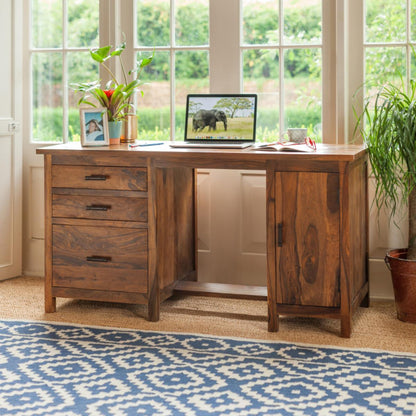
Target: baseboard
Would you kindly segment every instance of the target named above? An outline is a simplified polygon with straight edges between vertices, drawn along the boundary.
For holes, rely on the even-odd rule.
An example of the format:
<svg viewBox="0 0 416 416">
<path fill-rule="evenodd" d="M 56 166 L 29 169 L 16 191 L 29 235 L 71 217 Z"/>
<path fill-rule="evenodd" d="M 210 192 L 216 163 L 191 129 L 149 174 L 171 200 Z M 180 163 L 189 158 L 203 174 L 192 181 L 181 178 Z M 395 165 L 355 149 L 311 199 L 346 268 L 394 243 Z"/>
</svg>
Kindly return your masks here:
<svg viewBox="0 0 416 416">
<path fill-rule="evenodd" d="M 44 277 L 44 271 L 42 270 L 23 270 L 22 275 L 25 276 L 42 277 Z"/>
<path fill-rule="evenodd" d="M 370 299 L 394 299 L 393 287 L 391 280 L 390 272 L 386 266 L 384 259 L 374 258 L 369 259 L 369 272 L 370 294 Z"/>
</svg>

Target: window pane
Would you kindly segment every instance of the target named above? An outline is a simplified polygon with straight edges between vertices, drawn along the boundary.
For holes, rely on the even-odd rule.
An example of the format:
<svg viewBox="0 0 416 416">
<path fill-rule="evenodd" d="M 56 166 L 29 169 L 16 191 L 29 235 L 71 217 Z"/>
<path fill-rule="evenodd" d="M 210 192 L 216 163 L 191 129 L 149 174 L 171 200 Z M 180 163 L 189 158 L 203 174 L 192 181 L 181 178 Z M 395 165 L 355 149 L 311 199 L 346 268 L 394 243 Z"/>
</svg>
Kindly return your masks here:
<svg viewBox="0 0 416 416">
<path fill-rule="evenodd" d="M 62 4 L 61 0 L 32 0 L 32 23 L 31 27 L 32 31 L 32 43 L 34 48 L 46 48 L 61 47 L 63 38 L 62 31 Z"/>
<path fill-rule="evenodd" d="M 155 52 L 155 56 L 152 64 L 144 68 L 140 78 L 146 84 L 142 86 L 143 96 L 140 92 L 136 94 L 136 103 L 138 118 L 138 140 L 169 140 L 170 134 L 170 87 L 169 52 Z M 142 54 L 138 54 L 138 60 L 148 56 L 148 52 Z"/>
<path fill-rule="evenodd" d="M 411 0 L 411 39 L 414 43 L 416 40 L 416 0 Z"/>
<path fill-rule="evenodd" d="M 397 42 L 406 40 L 406 0 L 366 0 L 365 4 L 366 8 L 366 14 L 365 41 L 378 43 L 385 42 Z"/>
<path fill-rule="evenodd" d="M 416 58 L 415 54 L 412 54 L 411 57 L 410 77 L 414 79 L 416 79 Z"/>
<path fill-rule="evenodd" d="M 99 0 L 72 0 L 68 2 L 68 45 L 71 47 L 95 47 L 99 45 L 98 35 L 99 21 Z"/>
<path fill-rule="evenodd" d="M 258 109 L 257 114 L 256 137 L 257 141 L 276 141 L 279 137 L 279 75 L 278 71 L 279 65 L 279 58 L 278 51 L 274 50 L 248 50 L 243 53 L 243 91 L 246 93 L 258 93 Z"/>
<path fill-rule="evenodd" d="M 305 0 L 299 1 L 287 0 L 283 0 L 284 8 L 284 44 L 302 44 L 321 43 L 322 15 L 322 0 Z"/>
<path fill-rule="evenodd" d="M 33 89 L 32 93 L 33 101 L 33 118 L 32 132 L 34 141 L 62 141 L 63 126 L 62 93 L 62 57 L 60 53 L 51 53 L 47 54 L 39 53 L 35 53 L 32 57 L 32 69 Z"/>
<path fill-rule="evenodd" d="M 68 65 L 68 82 L 69 86 L 68 95 L 69 99 L 68 118 L 68 141 L 80 141 L 80 133 L 79 110 L 78 102 L 80 95 L 75 93 L 71 85 L 82 82 L 91 82 L 99 79 L 99 73 L 98 64 L 92 60 L 88 52 L 75 52 L 71 53 L 68 53 L 67 57 Z"/>
<path fill-rule="evenodd" d="M 322 87 L 321 70 L 322 64 L 321 49 L 290 49 L 285 52 L 285 84 L 284 99 L 285 105 L 284 116 L 285 124 L 284 128 L 307 128 L 309 137 L 320 140 L 321 138 Z"/>
<path fill-rule="evenodd" d="M 170 43 L 170 0 L 137 0 L 136 2 L 137 14 L 137 44 L 140 46 L 168 46 Z"/>
<path fill-rule="evenodd" d="M 176 6 L 175 27 L 176 44 L 179 46 L 191 46 L 208 45 L 209 41 L 209 0 L 178 0 L 175 2 Z"/>
<path fill-rule="evenodd" d="M 175 53 L 175 139 L 179 140 L 184 138 L 186 95 L 190 93 L 209 93 L 209 67 L 208 52 L 204 51 L 184 51 Z"/>
<path fill-rule="evenodd" d="M 406 73 L 406 53 L 405 48 L 373 47 L 365 49 L 365 60 L 366 64 L 365 71 L 365 75 L 366 81 L 380 85 L 388 80 L 392 81 L 396 80 L 400 83 L 400 77 L 405 77 Z"/>
<path fill-rule="evenodd" d="M 278 30 L 279 26 L 278 15 L 278 0 L 242 0 L 243 10 L 243 44 L 274 44 L 278 43 Z"/>
</svg>

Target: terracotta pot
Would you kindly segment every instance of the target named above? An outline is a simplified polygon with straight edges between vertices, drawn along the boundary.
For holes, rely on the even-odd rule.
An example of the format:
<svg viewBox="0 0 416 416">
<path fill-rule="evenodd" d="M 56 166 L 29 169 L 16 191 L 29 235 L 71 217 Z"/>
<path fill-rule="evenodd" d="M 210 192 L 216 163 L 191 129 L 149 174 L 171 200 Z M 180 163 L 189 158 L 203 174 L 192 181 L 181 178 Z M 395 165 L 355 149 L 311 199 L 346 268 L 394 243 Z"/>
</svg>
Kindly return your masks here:
<svg viewBox="0 0 416 416">
<path fill-rule="evenodd" d="M 400 249 L 390 250 L 385 257 L 385 261 L 388 267 L 391 271 L 397 315 L 398 319 L 402 321 L 416 323 L 416 260 L 407 260 L 407 249 L 405 248 Z"/>
</svg>

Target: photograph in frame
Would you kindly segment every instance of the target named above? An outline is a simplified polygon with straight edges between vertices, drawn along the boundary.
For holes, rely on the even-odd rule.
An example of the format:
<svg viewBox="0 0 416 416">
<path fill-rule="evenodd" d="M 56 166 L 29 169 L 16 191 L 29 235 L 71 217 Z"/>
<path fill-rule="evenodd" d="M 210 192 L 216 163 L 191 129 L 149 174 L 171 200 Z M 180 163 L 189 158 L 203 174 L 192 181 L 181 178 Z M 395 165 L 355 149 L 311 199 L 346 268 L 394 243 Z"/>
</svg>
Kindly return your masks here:
<svg viewBox="0 0 416 416">
<path fill-rule="evenodd" d="M 80 108 L 81 144 L 81 146 L 104 146 L 109 145 L 108 120 L 108 116 L 105 108 Z"/>
</svg>

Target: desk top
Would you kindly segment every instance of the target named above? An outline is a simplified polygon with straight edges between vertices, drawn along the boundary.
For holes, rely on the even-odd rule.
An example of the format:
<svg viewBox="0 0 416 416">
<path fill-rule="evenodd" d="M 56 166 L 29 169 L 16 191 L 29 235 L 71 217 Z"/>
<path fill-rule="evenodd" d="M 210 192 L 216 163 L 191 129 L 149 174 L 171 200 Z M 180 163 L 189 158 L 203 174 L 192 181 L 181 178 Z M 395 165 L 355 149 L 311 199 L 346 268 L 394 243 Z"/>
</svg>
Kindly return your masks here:
<svg viewBox="0 0 416 416">
<path fill-rule="evenodd" d="M 97 147 L 82 147 L 79 142 L 54 145 L 36 149 L 36 154 L 50 154 L 54 156 L 72 156 L 85 158 L 89 155 L 111 157 L 122 157 L 126 162 L 134 160 L 147 160 L 151 159 L 155 167 L 186 166 L 198 168 L 243 169 L 265 169 L 268 163 L 277 164 L 298 164 L 324 162 L 347 163 L 356 161 L 366 156 L 366 150 L 364 145 L 351 145 L 317 144 L 317 151 L 309 153 L 295 152 L 272 152 L 254 148 L 240 149 L 222 149 L 212 148 L 208 149 L 194 148 L 171 148 L 168 141 L 160 145 L 132 147 L 126 144 Z"/>
</svg>

